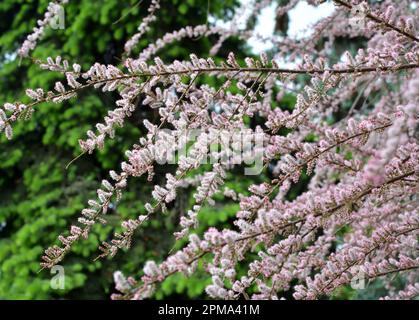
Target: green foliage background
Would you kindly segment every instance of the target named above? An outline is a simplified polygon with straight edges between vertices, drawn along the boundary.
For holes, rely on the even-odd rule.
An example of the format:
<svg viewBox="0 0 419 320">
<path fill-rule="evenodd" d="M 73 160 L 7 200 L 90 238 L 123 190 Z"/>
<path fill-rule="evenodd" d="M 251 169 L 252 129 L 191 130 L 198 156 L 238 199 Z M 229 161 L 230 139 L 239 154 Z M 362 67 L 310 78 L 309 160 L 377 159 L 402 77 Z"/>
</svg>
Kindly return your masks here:
<svg viewBox="0 0 419 320">
<path fill-rule="evenodd" d="M 159 214 L 136 233 L 132 248 L 126 252 L 119 253 L 114 259 L 93 261 L 98 254 L 97 248 L 100 242 L 109 238 L 119 227 L 121 220 L 134 217 L 145 212 L 143 205 L 150 200 L 151 184 L 143 178 L 131 180 L 122 199 L 107 216 L 107 226 L 96 226 L 88 239 L 78 243 L 62 263 L 65 269 L 65 290 L 52 290 L 50 284 L 52 275 L 47 269 L 38 274 L 40 258 L 45 248 L 55 243 L 58 235 L 64 232 L 75 221 L 89 198 L 95 198 L 95 191 L 110 169 L 117 168 L 124 159 L 124 151 L 131 147 L 144 132 L 141 120 L 148 118 L 151 122 L 159 116 L 150 109 L 140 105 L 125 127 L 118 130 L 116 139 L 108 141 L 104 150 L 83 156 L 66 170 L 65 165 L 80 153 L 77 139 L 85 137 L 86 131 L 102 120 L 107 111 L 114 108 L 118 94 L 87 90 L 80 93 L 78 98 L 59 104 L 39 104 L 31 120 L 17 123 L 14 127 L 14 140 L 8 141 L 0 134 L 0 299 L 107 299 L 114 290 L 112 274 L 116 270 L 121 270 L 127 275 L 140 276 L 142 267 L 148 259 L 161 261 L 173 247 L 180 248 L 183 243 L 175 243 L 172 233 L 177 229 L 179 219 L 193 204 L 193 188 L 181 192 L 167 214 Z M 71 63 L 80 63 L 84 70 L 95 62 L 119 64 L 125 41 L 132 35 L 147 12 L 149 1 L 127 0 L 80 0 L 71 2 L 65 6 L 66 27 L 62 30 L 49 30 L 33 53 L 34 58 L 44 59 L 60 55 Z M 1 0 L 0 5 L 0 102 L 27 101 L 24 92 L 26 88 L 52 88 L 55 81 L 61 80 L 61 75 L 41 70 L 29 60 L 18 61 L 15 52 L 45 11 L 49 0 Z M 238 5 L 238 0 L 161 0 L 162 6 L 151 29 L 140 41 L 137 52 L 166 33 L 186 26 L 206 23 L 208 14 L 226 20 L 231 18 L 233 8 Z M 155 298 L 204 298 L 203 290 L 210 280 L 202 271 L 191 277 L 177 274 L 167 279 L 158 289 Z M 239 205 L 217 194 L 217 205 L 204 207 L 200 215 L 200 233 L 212 225 L 218 228 L 230 225 Z M 187 39 L 169 46 L 157 54 L 165 61 L 185 59 L 193 52 L 205 57 L 217 37 Z M 242 167 L 229 173 L 226 186 L 246 195 L 249 183 L 267 181 L 269 170 L 256 177 L 244 177 Z M 229 51 L 234 51 L 239 60 L 250 53 L 250 49 L 245 43 L 233 38 L 228 40 L 215 59 L 225 58 Z M 295 198 L 306 186 L 309 177 L 304 176 L 288 195 L 289 199 Z M 175 169 L 170 166 L 159 166 L 153 184 L 164 183 L 164 174 Z M 287 33 L 288 17 L 277 20 L 276 33 Z M 295 96 L 287 95 L 280 102 L 281 107 L 292 108 L 295 102 Z M 344 287 L 334 298 L 354 298 L 354 291 Z M 215 85 L 215 79 L 201 76 L 200 81 Z M 239 276 L 244 273 L 245 262 L 239 272 Z M 250 125 L 255 126 L 258 120 L 253 119 Z M 255 24 L 255 20 L 250 18 L 249 25 Z M 277 0 L 281 5 L 285 0 Z"/>
<path fill-rule="evenodd" d="M 92 262 L 98 253 L 97 246 L 114 232 L 123 218 L 137 216 L 144 211 L 143 206 L 150 196 L 150 184 L 143 179 L 132 180 L 122 200 L 109 215 L 107 226 L 97 226 L 89 239 L 78 244 L 62 263 L 66 273 L 65 290 L 51 290 L 50 285 L 51 274 L 47 271 L 38 272 L 40 257 L 45 248 L 55 243 L 59 233 L 66 231 L 90 198 L 95 196 L 95 190 L 110 168 L 116 168 L 124 158 L 124 153 L 142 134 L 142 119 L 155 116 L 151 111 L 140 106 L 127 125 L 118 131 L 118 137 L 108 142 L 104 150 L 80 159 L 66 171 L 65 165 L 80 152 L 77 141 L 114 106 L 117 95 L 89 90 L 81 93 L 77 99 L 61 104 L 43 104 L 38 106 L 31 120 L 16 124 L 14 140 L 8 141 L 1 135 L 0 143 L 0 299 L 91 298 L 108 298 L 113 289 L 112 271 L 121 269 L 128 274 L 137 275 L 147 258 L 162 259 L 173 245 L 173 233 L 180 214 L 190 202 L 190 196 L 180 197 L 168 215 L 161 215 L 138 233 L 130 251 L 119 255 L 112 260 Z M 43 59 L 60 55 L 71 63 L 78 62 L 86 69 L 95 62 L 118 64 L 125 40 L 135 32 L 142 18 L 146 15 L 149 2 L 110 0 L 71 1 L 65 7 L 66 26 L 63 30 L 49 30 L 33 53 L 33 57 Z M 51 88 L 61 76 L 55 73 L 42 71 L 29 60 L 23 60 L 20 65 L 15 52 L 45 11 L 49 0 L 2 0 L 0 4 L 0 104 L 9 101 L 27 101 L 23 91 L 27 88 Z M 162 2 L 157 21 L 140 43 L 139 50 L 166 33 L 188 25 L 204 24 L 207 20 L 208 0 L 173 0 Z M 186 59 L 189 53 L 207 54 L 212 42 L 203 38 L 176 43 L 158 54 L 165 60 Z M 204 285 L 198 278 L 187 281 L 175 279 L 164 284 L 157 297 L 200 296 Z M 237 0 L 210 1 L 210 13 L 217 17 L 228 18 Z M 157 174 L 154 183 L 163 182 L 165 168 L 158 168 L 162 174 Z M 220 221 L 225 221 L 231 210 L 216 217 Z M 237 41 L 233 39 L 229 45 L 237 47 Z"/>
</svg>

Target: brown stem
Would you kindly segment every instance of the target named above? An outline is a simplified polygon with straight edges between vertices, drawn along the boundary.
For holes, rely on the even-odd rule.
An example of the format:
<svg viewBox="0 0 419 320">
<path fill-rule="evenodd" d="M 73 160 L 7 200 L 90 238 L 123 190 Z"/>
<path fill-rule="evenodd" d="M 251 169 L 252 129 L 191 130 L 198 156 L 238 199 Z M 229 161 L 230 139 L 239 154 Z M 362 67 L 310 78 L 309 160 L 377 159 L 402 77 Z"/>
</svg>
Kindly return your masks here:
<svg viewBox="0 0 419 320">
<path fill-rule="evenodd" d="M 379 24 L 381 24 L 388 28 L 393 30 L 404 36 L 409 38 L 414 41 L 419 42 L 419 39 L 412 34 L 408 33 L 394 25 L 387 22 L 381 18 L 377 16 L 370 13 L 368 13 L 367 16 L 369 19 Z M 342 0 L 332 0 L 336 3 L 345 7 L 350 10 L 353 8 L 353 5 Z"/>
<path fill-rule="evenodd" d="M 255 238 L 262 235 L 267 234 L 285 229 L 290 226 L 294 225 L 300 222 L 304 222 L 306 218 L 302 218 L 288 223 L 265 231 L 256 233 L 238 238 L 234 240 L 234 244 L 235 243 Z M 415 171 L 411 171 L 406 173 L 388 180 L 382 186 L 390 184 L 398 181 L 402 179 L 415 173 Z M 201 258 L 212 251 L 213 247 L 206 250 L 202 251 L 188 261 L 187 264 L 190 264 Z M 368 188 L 366 191 L 362 192 L 358 198 L 359 199 L 370 193 L 374 188 Z M 346 204 L 341 204 L 325 212 L 326 213 L 330 213 L 337 210 Z M 165 279 L 166 278 L 180 271 L 175 270 L 165 275 Z M 223 242 L 215 247 L 219 248 L 229 244 L 227 242 Z M 123 297 L 128 299 L 128 298 L 132 297 L 133 293 L 127 294 Z M 150 281 L 147 285 L 151 285 L 160 281 Z M 406 233 L 407 232 L 403 232 L 398 234 L 399 235 Z M 322 215 L 321 211 L 317 216 Z M 329 283 L 324 288 L 331 284 Z M 412 231 L 410 228 L 408 232 Z M 415 228 L 415 230 L 419 228 Z"/>
</svg>

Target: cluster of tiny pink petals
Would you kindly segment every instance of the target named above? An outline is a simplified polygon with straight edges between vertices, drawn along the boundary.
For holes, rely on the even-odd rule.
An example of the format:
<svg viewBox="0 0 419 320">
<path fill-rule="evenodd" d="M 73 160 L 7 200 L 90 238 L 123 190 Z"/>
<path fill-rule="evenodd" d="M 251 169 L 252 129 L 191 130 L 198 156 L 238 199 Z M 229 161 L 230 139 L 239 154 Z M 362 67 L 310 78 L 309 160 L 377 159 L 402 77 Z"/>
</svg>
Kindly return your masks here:
<svg viewBox="0 0 419 320">
<path fill-rule="evenodd" d="M 49 3 L 47 10 L 44 16 L 43 20 L 37 20 L 37 27 L 34 28 L 32 34 L 28 35 L 26 39 L 21 46 L 18 51 L 19 56 L 24 57 L 28 57 L 30 52 L 30 51 L 34 50 L 36 46 L 38 41 L 42 38 L 45 32 L 45 29 L 47 26 L 55 16 L 62 5 L 66 4 L 70 0 L 58 0 Z"/>
<path fill-rule="evenodd" d="M 69 99 L 76 99 L 81 89 L 111 92 L 117 97 L 114 107 L 78 141 L 82 154 L 103 149 L 109 139 L 118 137 L 118 127 L 123 127 L 139 106 L 155 110 L 155 120 L 141 119 L 145 132 L 125 153 L 125 159 L 100 182 L 96 198 L 89 201 L 67 233 L 58 237 L 59 244 L 47 248 L 42 258 L 42 268 L 50 268 L 61 261 L 76 242 L 88 237 L 95 223 L 106 223 L 107 212 L 121 199 L 130 179 L 146 176 L 152 188 L 149 202 L 144 205 L 145 213 L 121 221 L 121 230 L 100 245 L 100 257 L 114 256 L 122 249 L 128 249 L 136 240 L 135 233 L 147 221 L 159 218 L 159 214 L 172 212 L 170 204 L 178 201 L 179 194 L 191 189 L 192 204 L 176 217 L 178 224 L 173 237 L 187 242 L 181 249 L 158 261 L 146 261 L 139 279 L 124 276 L 119 270 L 114 275 L 117 293 L 111 296 L 115 299 L 142 299 L 152 297 L 159 283 L 179 271 L 190 277 L 200 268 L 211 280 L 204 292 L 213 299 L 280 299 L 292 295 L 294 299 L 317 299 L 333 295 L 336 289 L 350 285 L 361 276 L 369 281 L 380 278 L 389 291 L 385 299 L 411 299 L 418 296 L 417 278 L 419 266 L 417 255 L 419 222 L 415 202 L 418 184 L 419 152 L 417 134 L 419 94 L 418 45 L 411 6 L 407 0 L 375 2 L 336 0 L 336 12 L 314 24 L 309 36 L 292 38 L 275 35 L 263 38 L 253 30 L 240 27 L 239 18 L 249 21 L 274 2 L 269 0 L 249 2 L 250 16 L 244 5 L 237 9 L 228 28 L 211 25 L 186 26 L 148 43 L 136 57 L 128 57 L 155 19 L 161 2 L 153 0 L 136 33 L 125 43 L 125 54 L 121 65 L 95 63 L 84 71 L 78 63 L 71 64 L 59 56 L 39 63 L 43 70 L 60 73 L 63 79 L 52 85 L 53 89 L 29 88 L 25 91 L 31 103 L 9 102 L 0 107 L 0 130 L 11 140 L 13 132 L 12 125 L 21 118 L 28 118 L 41 102 L 61 103 Z M 272 57 L 267 54 L 237 59 L 238 53 L 231 52 L 223 60 L 217 56 L 230 36 L 246 40 L 254 37 L 273 44 L 277 50 Z M 177 41 L 188 41 L 200 37 L 217 38 L 208 55 L 190 54 L 187 60 L 164 61 L 156 54 Z M 237 203 L 237 211 L 223 230 L 211 225 L 201 234 L 199 224 L 201 210 L 206 206 L 223 208 L 216 200 L 224 197 L 225 203 Z M 256 156 L 261 170 L 245 192 L 235 190 L 228 182 L 240 169 L 248 170 Z M 337 39 L 365 38 L 362 49 L 343 51 L 339 57 L 329 58 Z M 47 13 L 45 19 L 23 45 L 20 54 L 25 57 L 34 47 L 51 15 Z M 176 168 L 165 175 L 163 181 L 155 183 L 155 167 L 175 160 Z M 298 5 L 301 0 L 293 0 L 275 8 L 277 16 L 281 17 Z M 404 278 L 405 288 L 394 288 L 392 280 L 395 273 Z M 293 187 L 301 184 L 305 186 L 297 196 L 292 196 Z M 286 106 L 290 93 L 296 97 L 292 107 Z M 293 68 L 282 68 L 283 62 L 293 62 Z M 320 5 L 325 1 L 309 0 L 309 5 Z M 203 75 L 215 81 L 202 84 Z M 242 140 L 234 141 L 234 133 L 239 133 Z"/>
</svg>

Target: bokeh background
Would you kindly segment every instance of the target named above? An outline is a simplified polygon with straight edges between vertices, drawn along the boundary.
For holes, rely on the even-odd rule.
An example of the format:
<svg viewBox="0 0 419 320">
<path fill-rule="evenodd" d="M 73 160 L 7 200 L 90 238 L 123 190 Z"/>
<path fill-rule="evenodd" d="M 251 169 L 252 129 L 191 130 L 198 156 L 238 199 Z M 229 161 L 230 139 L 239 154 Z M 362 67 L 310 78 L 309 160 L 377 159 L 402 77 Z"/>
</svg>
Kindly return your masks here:
<svg viewBox="0 0 419 320">
<path fill-rule="evenodd" d="M 127 275 L 140 276 L 143 264 L 149 259 L 161 261 L 173 247 L 182 247 L 182 242 L 176 243 L 172 234 L 178 227 L 179 216 L 185 213 L 193 203 L 193 188 L 187 189 L 178 196 L 165 215 L 160 214 L 137 233 L 130 251 L 120 252 L 114 259 L 93 261 L 98 254 L 97 248 L 100 242 L 109 238 L 119 227 L 121 220 L 145 213 L 143 205 L 149 200 L 152 185 L 142 178 L 132 180 L 120 203 L 115 203 L 107 218 L 107 226 L 96 226 L 88 239 L 78 243 L 61 264 L 65 269 L 65 290 L 53 290 L 50 285 L 51 275 L 47 269 L 38 274 L 40 257 L 44 249 L 57 241 L 57 236 L 66 231 L 90 198 L 94 198 L 96 189 L 112 168 L 117 168 L 124 157 L 124 153 L 145 132 L 142 119 L 156 120 L 158 116 L 152 109 L 140 105 L 125 127 L 118 129 L 117 137 L 107 142 L 104 150 L 82 157 L 66 170 L 65 165 L 80 153 L 78 140 L 113 107 L 118 97 L 115 93 L 85 90 L 76 98 L 61 104 L 40 104 L 30 120 L 16 123 L 14 140 L 8 141 L 0 135 L 0 299 L 108 299 L 113 290 L 113 272 L 120 269 Z M 125 41 L 132 35 L 147 12 L 149 1 L 127 0 L 73 0 L 65 6 L 65 29 L 48 31 L 33 53 L 33 57 L 44 59 L 60 55 L 71 63 L 78 62 L 86 71 L 94 62 L 119 65 Z M 26 88 L 51 88 L 62 75 L 41 70 L 28 59 L 20 61 L 15 52 L 46 10 L 49 0 L 0 0 L 0 102 L 27 101 L 24 92 Z M 166 33 L 188 25 L 211 23 L 228 23 L 240 1 L 233 0 L 163 0 L 155 22 L 139 44 L 136 53 Z M 248 21 L 248 26 L 256 25 L 260 32 L 283 34 L 299 32 L 310 20 L 307 16 L 319 18 L 331 12 L 330 3 L 314 13 L 305 3 L 276 22 L 272 9 L 267 9 L 259 20 L 253 18 Z M 202 271 L 189 278 L 179 274 L 170 277 L 158 289 L 155 298 L 188 299 L 205 298 L 204 289 L 210 280 Z M 200 232 L 211 226 L 219 228 L 230 224 L 239 205 L 219 194 L 216 206 L 207 206 L 202 210 Z M 158 54 L 165 61 L 188 58 L 191 52 L 206 57 L 212 45 L 216 43 L 217 37 L 177 41 Z M 227 40 L 215 59 L 225 58 L 229 51 L 235 51 L 239 60 L 263 50 L 275 51 L 274 47 L 254 41 L 245 42 L 234 37 Z M 238 168 L 228 176 L 226 186 L 245 195 L 251 182 L 261 182 L 270 175 L 269 169 L 258 177 L 243 177 L 243 170 Z M 305 175 L 286 197 L 293 200 L 305 187 L 309 179 Z M 175 171 L 173 166 L 158 167 L 153 183 L 163 183 L 165 173 Z M 336 299 L 363 297 L 350 288 L 344 288 L 335 294 Z M 291 108 L 296 99 L 292 93 L 282 97 L 281 108 Z M 202 77 L 201 82 L 216 85 L 214 78 Z M 273 4 L 285 4 L 287 0 L 275 0 Z M 377 286 L 377 295 L 383 289 Z M 257 119 L 251 124 L 257 126 Z"/>
</svg>

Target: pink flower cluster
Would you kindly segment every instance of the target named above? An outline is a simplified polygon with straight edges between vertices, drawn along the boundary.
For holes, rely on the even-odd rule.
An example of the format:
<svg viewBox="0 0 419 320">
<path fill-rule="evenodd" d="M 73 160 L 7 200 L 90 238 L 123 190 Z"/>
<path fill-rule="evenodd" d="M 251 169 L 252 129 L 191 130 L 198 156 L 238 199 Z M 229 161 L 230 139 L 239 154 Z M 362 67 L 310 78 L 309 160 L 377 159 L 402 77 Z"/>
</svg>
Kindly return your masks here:
<svg viewBox="0 0 419 320">
<path fill-rule="evenodd" d="M 125 55 L 121 65 L 94 64 L 84 73 L 78 63 L 72 64 L 58 56 L 39 63 L 42 69 L 61 73 L 64 80 L 56 83 L 50 91 L 40 88 L 26 90 L 31 103 L 5 103 L 0 110 L 0 130 L 12 139 L 12 124 L 22 117 L 29 117 L 41 102 L 59 103 L 77 96 L 81 89 L 113 91 L 119 95 L 114 108 L 80 142 L 82 153 L 94 153 L 117 135 L 117 131 L 135 111 L 139 102 L 155 110 L 157 120 L 143 120 L 147 133 L 125 153 L 126 159 L 102 181 L 96 199 L 90 200 L 75 225 L 71 226 L 68 235 L 59 235 L 60 246 L 52 246 L 44 252 L 42 268 L 50 268 L 63 259 L 74 243 L 88 236 L 93 224 L 106 222 L 106 214 L 112 201 L 119 201 L 129 180 L 144 175 L 153 183 L 155 166 L 187 146 L 188 154 L 179 156 L 175 172 L 167 174 L 164 184 L 155 184 L 149 202 L 145 204 L 146 214 L 121 222 L 122 231 L 100 246 L 100 257 L 115 256 L 120 248 L 128 248 L 135 239 L 135 232 L 146 220 L 159 219 L 159 212 L 170 212 L 167 203 L 176 202 L 181 188 L 196 187 L 192 195 L 194 202 L 179 219 L 179 228 L 174 235 L 176 239 L 187 239 L 185 247 L 158 262 L 147 261 L 141 279 L 126 278 L 120 271 L 114 273 L 117 293 L 112 296 L 116 299 L 140 299 L 152 296 L 158 284 L 179 271 L 188 275 L 204 271 L 212 281 L 205 291 L 213 299 L 280 299 L 291 295 L 296 299 L 316 299 L 332 296 L 341 286 L 350 286 L 359 291 L 362 281 L 380 278 L 388 289 L 387 299 L 411 299 L 418 296 L 419 259 L 417 255 L 419 224 L 415 199 L 418 189 L 419 149 L 417 138 L 419 91 L 419 41 L 413 18 L 417 13 L 408 0 L 375 2 L 335 0 L 336 10 L 332 15 L 316 23 L 310 35 L 301 39 L 274 35 L 263 40 L 275 44 L 273 51 L 239 61 L 233 52 L 225 58 L 213 59 L 228 37 L 261 38 L 252 30 L 240 26 L 239 19 L 250 8 L 250 15 L 244 18 L 257 17 L 261 9 L 275 3 L 269 0 L 254 1 L 238 9 L 228 29 L 215 26 L 187 26 L 164 36 L 141 50 L 138 56 L 132 58 L 130 53 L 158 15 L 159 1 L 153 1 L 136 34 L 125 44 Z M 154 55 L 171 43 L 199 36 L 215 36 L 219 37 L 208 56 L 200 57 L 192 53 L 187 61 L 165 61 Z M 238 203 L 239 207 L 230 226 L 221 230 L 211 227 L 201 235 L 197 230 L 201 208 L 215 205 L 222 194 L 226 202 Z M 261 164 L 267 178 L 250 186 L 246 195 L 224 185 L 238 169 L 247 167 L 249 157 L 261 154 Z M 238 132 L 247 137 L 258 134 L 261 144 L 251 143 L 241 156 L 226 159 L 238 145 L 226 144 L 226 132 Z M 337 38 L 350 42 L 352 38 L 363 39 L 361 48 L 344 52 L 336 58 Z M 21 53 L 25 57 L 34 47 L 46 22 L 42 22 L 39 30 L 24 43 Z M 296 198 L 288 198 L 289 192 L 303 177 L 310 179 L 306 187 Z M 277 6 L 276 15 L 281 16 L 298 4 L 300 0 L 291 0 L 284 6 Z M 207 157 L 218 160 L 203 173 L 195 174 Z M 293 108 L 285 108 L 284 97 L 290 93 L 297 97 Z M 394 275 L 402 277 L 404 288 L 395 288 L 392 283 Z M 199 80 L 204 76 L 213 78 L 212 84 L 202 84 Z M 191 146 L 188 139 L 198 128 L 200 132 Z M 320 5 L 325 1 L 311 0 L 309 5 Z M 238 266 L 247 271 L 244 275 L 238 276 Z M 222 145 L 216 152 L 210 146 L 215 143 Z M 281 67 L 291 62 L 293 67 Z M 198 263 L 205 258 L 203 267 Z"/>
</svg>

